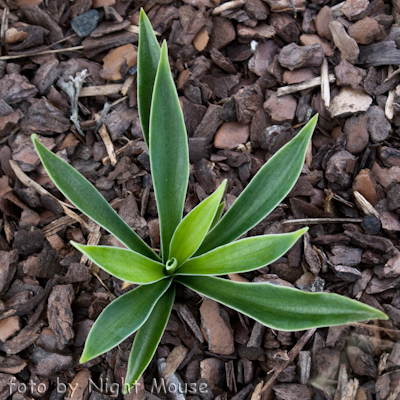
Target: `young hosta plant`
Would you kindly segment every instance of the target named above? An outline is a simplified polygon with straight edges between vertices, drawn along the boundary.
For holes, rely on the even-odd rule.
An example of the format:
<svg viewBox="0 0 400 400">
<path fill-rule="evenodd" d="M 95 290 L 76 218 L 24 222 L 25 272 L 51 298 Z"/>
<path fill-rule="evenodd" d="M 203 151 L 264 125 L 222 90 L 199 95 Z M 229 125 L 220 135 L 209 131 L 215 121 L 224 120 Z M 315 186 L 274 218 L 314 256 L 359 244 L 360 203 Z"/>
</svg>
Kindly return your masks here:
<svg viewBox="0 0 400 400">
<path fill-rule="evenodd" d="M 149 147 L 151 169 L 159 217 L 161 246 L 160 254 L 155 253 L 116 213 L 96 189 L 72 167 L 44 147 L 33 134 L 33 141 L 45 168 L 57 187 L 75 206 L 122 242 L 126 249 L 103 246 L 88 246 L 70 242 L 79 250 L 104 270 L 124 281 L 141 285 L 116 299 L 104 309 L 89 333 L 81 359 L 82 363 L 103 354 L 137 331 L 130 355 L 126 379 L 126 388 L 137 382 L 151 360 L 165 329 L 174 301 L 176 284 L 182 284 L 199 293 L 247 315 L 265 325 L 278 330 L 294 331 L 372 319 L 386 319 L 387 315 L 366 305 L 336 294 L 312 293 L 265 283 L 238 283 L 218 276 L 255 270 L 269 264 L 285 254 L 308 228 L 285 234 L 265 235 L 236 240 L 270 213 L 286 196 L 297 180 L 304 162 L 306 150 L 317 121 L 317 115 L 304 127 L 298 135 L 282 148 L 261 168 L 225 215 L 221 218 L 223 203 L 221 204 L 226 182 L 182 219 L 189 174 L 189 162 L 187 136 L 178 97 L 170 71 L 166 42 L 160 48 L 147 18 L 142 10 L 140 21 L 138 64 L 138 104 L 145 140 Z"/>
</svg>

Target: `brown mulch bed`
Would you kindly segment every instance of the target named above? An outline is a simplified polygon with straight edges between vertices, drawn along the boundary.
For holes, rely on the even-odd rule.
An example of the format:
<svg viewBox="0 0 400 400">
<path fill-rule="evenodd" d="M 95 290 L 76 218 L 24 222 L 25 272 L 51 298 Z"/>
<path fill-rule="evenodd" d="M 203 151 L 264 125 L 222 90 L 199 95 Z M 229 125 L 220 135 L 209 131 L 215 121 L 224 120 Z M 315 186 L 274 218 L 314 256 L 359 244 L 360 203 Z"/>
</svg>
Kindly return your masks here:
<svg viewBox="0 0 400 400">
<path fill-rule="evenodd" d="M 400 5 L 398 1 L 250 0 L 174 0 L 0 0 L 1 31 L 0 82 L 0 337 L 0 400 L 50 399 L 95 400 L 177 399 L 400 400 L 400 263 L 398 234 L 400 230 L 400 77 L 395 66 L 400 64 Z M 299 181 L 281 205 L 247 234 L 285 233 L 309 224 L 309 233 L 278 261 L 255 272 L 229 276 L 231 280 L 262 281 L 313 291 L 328 291 L 354 298 L 388 313 L 390 319 L 294 333 L 273 331 L 231 310 L 181 287 L 163 339 L 137 390 L 125 396 L 115 390 L 125 375 L 132 337 L 102 356 L 81 366 L 78 361 L 91 325 L 108 303 L 132 287 L 122 289 L 122 282 L 92 265 L 70 246 L 68 241 L 119 246 L 117 240 L 69 206 L 45 173 L 29 137 L 37 132 L 42 142 L 90 180 L 130 226 L 155 249 L 159 247 L 158 222 L 147 149 L 142 137 L 136 104 L 136 68 L 139 8 L 143 6 L 160 38 L 168 40 L 171 68 L 177 84 L 189 138 L 191 169 L 185 213 L 214 191 L 223 179 L 229 179 L 224 199 L 228 209 L 260 167 L 299 131 L 316 111 L 321 115 Z M 168 368 L 171 384 L 198 388 L 194 393 L 181 394 L 154 390 L 153 378 L 159 387 L 164 369 Z M 82 74 L 83 90 L 76 92 L 68 81 Z M 288 220 L 307 219 L 302 224 Z"/>
</svg>

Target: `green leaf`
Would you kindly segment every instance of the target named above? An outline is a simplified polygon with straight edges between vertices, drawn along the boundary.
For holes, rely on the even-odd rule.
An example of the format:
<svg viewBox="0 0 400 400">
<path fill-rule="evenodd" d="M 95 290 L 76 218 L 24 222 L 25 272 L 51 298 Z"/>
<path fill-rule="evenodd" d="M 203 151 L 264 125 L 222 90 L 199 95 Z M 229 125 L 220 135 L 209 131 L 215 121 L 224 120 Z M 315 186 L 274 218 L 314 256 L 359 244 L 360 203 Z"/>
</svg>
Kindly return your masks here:
<svg viewBox="0 0 400 400">
<path fill-rule="evenodd" d="M 218 223 L 221 218 L 224 209 L 225 203 L 226 202 L 222 202 L 218 207 L 218 208 L 213 221 L 210 227 L 210 230 Z"/>
<path fill-rule="evenodd" d="M 271 328 L 286 331 L 293 331 L 309 329 L 315 327 L 322 327 L 346 324 L 350 322 L 361 321 L 372 319 L 389 319 L 384 313 L 364 304 L 336 294 L 318 293 L 307 293 L 296 289 L 264 283 L 248 283 L 236 282 L 214 277 L 186 277 L 178 276 L 176 280 L 193 290 L 218 302 L 247 315 L 265 325 Z"/>
<path fill-rule="evenodd" d="M 198 249 L 207 233 L 214 219 L 220 202 L 225 190 L 226 184 L 226 180 L 224 180 L 217 190 L 188 213 L 178 226 L 171 240 L 169 258 L 176 258 L 178 268 L 184 262 Z"/>
<path fill-rule="evenodd" d="M 308 229 L 307 227 L 294 232 L 283 234 L 257 236 L 244 239 L 219 247 L 198 257 L 192 258 L 186 261 L 176 272 L 177 275 L 223 275 L 251 271 L 260 268 L 273 262 L 285 254 Z"/>
<path fill-rule="evenodd" d="M 118 215 L 94 186 L 72 167 L 49 150 L 39 142 L 36 135 L 31 135 L 32 140 L 44 167 L 52 180 L 64 196 L 82 212 L 117 238 L 129 249 L 135 251 L 155 260 L 159 260 L 159 257 L 151 249 Z"/>
<path fill-rule="evenodd" d="M 305 158 L 306 150 L 317 121 L 317 114 L 309 122 L 301 131 L 298 135 L 283 147 L 261 168 L 220 221 L 209 233 L 206 237 L 196 254 L 199 255 L 209 251 L 215 248 L 233 241 L 242 235 L 258 223 L 274 209 L 286 196 L 290 191 L 296 182 L 301 172 Z"/>
<path fill-rule="evenodd" d="M 160 48 L 150 22 L 143 9 L 141 8 L 139 24 L 139 41 L 137 65 L 137 95 L 138 109 L 144 138 L 147 145 L 149 148 L 149 129 L 151 102 L 154 84 L 160 57 Z"/>
<path fill-rule="evenodd" d="M 166 42 L 164 41 L 161 52 L 161 56 L 154 87 L 150 119 L 150 162 L 159 217 L 161 245 L 163 263 L 168 260 L 170 242 L 175 230 L 182 218 L 183 211 L 189 174 L 189 161 L 187 137 L 182 113 L 175 85 L 170 72 Z"/>
<path fill-rule="evenodd" d="M 167 277 L 164 272 L 164 265 L 133 251 L 115 247 L 101 246 L 87 246 L 71 241 L 71 244 L 96 264 L 111 275 L 115 276 L 121 280 L 137 284 L 147 284 L 156 282 Z"/>
<path fill-rule="evenodd" d="M 143 325 L 149 316 L 158 300 L 168 289 L 172 281 L 171 278 L 159 281 L 150 285 L 141 286 L 121 296 L 109 304 L 102 312 L 95 322 L 89 333 L 80 362 L 84 363 L 108 351 L 119 344 Z"/>
<path fill-rule="evenodd" d="M 129 359 L 125 383 L 125 390 L 136 384 L 136 383 L 149 364 L 157 348 L 165 329 L 173 306 L 175 295 L 175 287 L 173 284 L 158 301 L 152 312 L 147 320 L 138 331 L 135 337 Z"/>
</svg>

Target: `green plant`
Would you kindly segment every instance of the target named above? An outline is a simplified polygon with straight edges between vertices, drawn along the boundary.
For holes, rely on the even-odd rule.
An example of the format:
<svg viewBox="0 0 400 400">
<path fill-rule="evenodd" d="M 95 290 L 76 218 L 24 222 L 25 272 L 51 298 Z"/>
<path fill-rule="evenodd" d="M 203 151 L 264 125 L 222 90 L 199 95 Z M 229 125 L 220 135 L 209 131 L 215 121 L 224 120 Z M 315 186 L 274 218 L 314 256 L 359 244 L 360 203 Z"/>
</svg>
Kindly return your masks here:
<svg viewBox="0 0 400 400">
<path fill-rule="evenodd" d="M 122 280 L 141 285 L 116 299 L 104 309 L 91 329 L 80 361 L 85 362 L 110 350 L 136 331 L 128 366 L 126 381 L 129 386 L 137 381 L 153 357 L 170 315 L 175 296 L 175 283 L 182 284 L 199 293 L 247 315 L 267 326 L 281 330 L 294 331 L 377 318 L 386 319 L 386 315 L 376 309 L 336 294 L 312 293 L 265 283 L 239 283 L 214 276 L 255 270 L 274 261 L 287 252 L 308 228 L 280 235 L 265 235 L 236 240 L 269 214 L 285 197 L 295 183 L 303 166 L 306 150 L 317 121 L 317 115 L 304 127 L 298 135 L 282 148 L 261 168 L 225 215 L 221 218 L 226 181 L 222 182 L 218 189 L 182 219 L 189 172 L 188 144 L 183 117 L 169 66 L 166 41 L 160 49 L 147 17 L 142 10 L 140 20 L 138 68 L 138 103 L 144 136 L 149 148 L 152 174 L 159 215 L 161 246 L 160 255 L 156 254 L 115 212 L 97 190 L 72 167 L 45 148 L 34 134 L 32 139 L 47 172 L 61 192 L 79 209 L 98 224 L 118 238 L 128 249 L 99 246 L 87 246 L 70 242 L 79 250 L 104 270 Z"/>
</svg>

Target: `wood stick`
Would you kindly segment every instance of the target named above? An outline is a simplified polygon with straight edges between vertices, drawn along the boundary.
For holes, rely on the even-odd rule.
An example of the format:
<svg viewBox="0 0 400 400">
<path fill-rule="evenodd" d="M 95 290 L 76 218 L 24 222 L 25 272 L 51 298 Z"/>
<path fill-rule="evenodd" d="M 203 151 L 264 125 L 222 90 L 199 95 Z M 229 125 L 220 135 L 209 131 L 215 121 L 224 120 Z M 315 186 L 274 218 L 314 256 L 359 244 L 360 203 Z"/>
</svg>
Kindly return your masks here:
<svg viewBox="0 0 400 400">
<path fill-rule="evenodd" d="M 28 57 L 39 55 L 42 55 L 58 53 L 64 52 L 73 51 L 83 50 L 85 48 L 82 46 L 74 46 L 76 47 L 64 48 L 63 49 L 47 50 L 33 53 L 29 53 L 17 55 L 2 56 L 0 57 L 0 61 L 3 61 Z"/>
<path fill-rule="evenodd" d="M 399 68 L 393 72 L 389 73 L 387 78 L 384 81 L 384 83 L 388 81 L 393 77 L 399 74 L 400 74 L 400 68 Z"/>
<path fill-rule="evenodd" d="M 36 182 L 30 178 L 23 172 L 15 161 L 9 160 L 10 164 L 13 170 L 17 177 L 21 182 L 23 184 L 28 187 L 32 187 L 41 195 L 46 195 L 50 196 L 58 202 L 62 206 L 64 213 L 74 219 L 78 222 L 84 227 L 89 228 L 86 222 L 72 210 L 63 202 L 58 199 L 46 190 Z"/>
<path fill-rule="evenodd" d="M 289 351 L 287 360 L 284 360 L 280 363 L 274 368 L 274 373 L 262 388 L 261 393 L 263 393 L 270 388 L 270 387 L 279 375 L 294 359 L 314 334 L 318 328 L 314 328 L 305 332 L 302 337 L 301 337 L 293 348 Z"/>
<path fill-rule="evenodd" d="M 4 12 L 2 18 L 2 23 L 0 33 L 1 46 L 5 46 L 6 34 L 7 29 L 8 31 L 8 19 L 9 9 L 7 6 L 4 10 Z"/>
<path fill-rule="evenodd" d="M 330 104 L 330 92 L 328 64 L 327 60 L 324 56 L 323 62 L 321 66 L 321 92 L 322 98 L 325 104 L 325 107 L 328 108 Z"/>
<path fill-rule="evenodd" d="M 7 13 L 7 17 L 11 22 L 15 22 L 19 21 L 19 17 L 13 13 L 10 13 L 8 10 Z M 6 11 L 4 9 L 0 9 L 0 17 L 4 17 L 3 16 Z"/>
<path fill-rule="evenodd" d="M 135 25 L 130 25 L 125 28 L 125 30 L 126 30 L 133 33 L 139 34 L 139 26 Z M 156 36 L 160 36 L 161 34 L 159 32 L 155 31 L 154 32 Z"/>
<path fill-rule="evenodd" d="M 364 220 L 360 218 L 306 218 L 302 219 L 299 219 L 285 220 L 281 223 L 286 225 L 293 224 L 303 224 L 307 225 L 311 224 L 330 223 L 360 223 Z"/>
<path fill-rule="evenodd" d="M 215 16 L 219 15 L 224 11 L 225 11 L 239 7 L 247 2 L 245 1 L 247 0 L 235 0 L 224 3 L 217 7 L 212 11 L 212 15 Z"/>
<path fill-rule="evenodd" d="M 101 227 L 93 221 L 91 219 L 89 222 L 89 228 L 90 232 L 88 236 L 87 245 L 90 245 L 95 246 L 99 244 L 101 237 Z M 90 260 L 89 259 L 86 255 L 82 255 L 80 262 L 82 264 L 87 264 L 88 267 L 90 272 L 98 274 L 99 272 L 99 267 Z"/>
<path fill-rule="evenodd" d="M 116 151 L 115 154 L 117 156 L 122 153 L 132 145 L 132 141 L 129 141 L 128 143 Z M 107 156 L 101 160 L 104 165 L 106 164 L 110 161 L 110 157 L 108 156 Z"/>
<path fill-rule="evenodd" d="M 103 123 L 99 130 L 99 133 L 105 145 L 107 153 L 109 157 L 112 166 L 115 166 L 117 162 L 116 156 L 115 154 L 115 150 L 109 134 L 105 125 Z"/>
<path fill-rule="evenodd" d="M 123 87 L 123 84 L 107 84 L 109 85 L 95 86 L 91 86 L 83 87 L 80 92 L 79 97 L 88 97 L 101 95 L 105 95 L 116 94 L 120 92 Z"/>
<path fill-rule="evenodd" d="M 321 85 L 321 77 L 317 77 L 297 84 L 290 85 L 278 88 L 277 91 L 277 95 L 278 97 L 297 92 L 303 90 L 317 87 Z M 334 74 L 329 74 L 328 76 L 330 84 L 336 81 L 336 78 Z"/>
<path fill-rule="evenodd" d="M 394 89 L 390 91 L 389 91 L 386 103 L 385 104 L 385 113 L 386 117 L 390 120 L 392 120 L 394 115 L 394 101 L 396 90 Z"/>
</svg>

